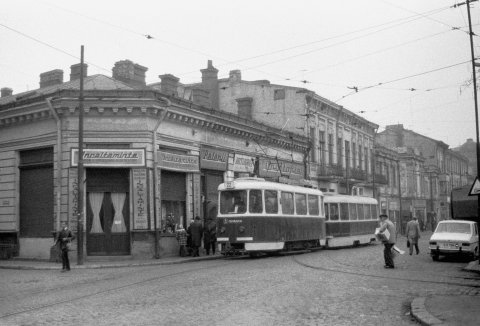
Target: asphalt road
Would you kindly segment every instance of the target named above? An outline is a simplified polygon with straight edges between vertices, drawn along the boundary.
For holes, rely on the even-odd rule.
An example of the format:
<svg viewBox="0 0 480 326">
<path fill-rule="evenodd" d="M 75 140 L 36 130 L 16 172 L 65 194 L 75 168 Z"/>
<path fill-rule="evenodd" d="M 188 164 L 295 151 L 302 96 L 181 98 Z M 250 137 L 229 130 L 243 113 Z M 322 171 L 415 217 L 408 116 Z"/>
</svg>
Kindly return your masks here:
<svg viewBox="0 0 480 326">
<path fill-rule="evenodd" d="M 377 245 L 337 250 L 325 250 L 298 255 L 255 258 L 240 258 L 158 266 L 74 270 L 69 273 L 47 270 L 0 270 L 0 325 L 263 325 L 418 325 L 409 315 L 410 303 L 415 297 L 442 294 L 480 295 L 480 277 L 461 270 L 467 263 L 463 260 L 444 260 L 434 263 L 426 251 L 427 235 L 422 238 L 420 255 L 399 255 L 396 259 L 396 269 L 383 269 L 383 246 Z M 401 238 L 398 246 L 403 245 Z"/>
</svg>

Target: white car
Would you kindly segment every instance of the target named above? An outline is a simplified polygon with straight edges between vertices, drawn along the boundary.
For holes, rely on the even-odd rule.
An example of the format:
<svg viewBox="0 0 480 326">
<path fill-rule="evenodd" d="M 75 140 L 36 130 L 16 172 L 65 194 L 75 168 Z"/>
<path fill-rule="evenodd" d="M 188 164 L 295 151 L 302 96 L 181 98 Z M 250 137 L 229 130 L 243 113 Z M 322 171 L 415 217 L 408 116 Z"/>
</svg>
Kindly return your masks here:
<svg viewBox="0 0 480 326">
<path fill-rule="evenodd" d="M 463 220 L 446 220 L 438 223 L 436 228 L 429 241 L 429 247 L 432 259 L 436 262 L 438 260 L 440 255 L 468 255 L 474 260 L 478 259 L 479 255 L 479 236 L 477 223 L 475 222 Z"/>
</svg>

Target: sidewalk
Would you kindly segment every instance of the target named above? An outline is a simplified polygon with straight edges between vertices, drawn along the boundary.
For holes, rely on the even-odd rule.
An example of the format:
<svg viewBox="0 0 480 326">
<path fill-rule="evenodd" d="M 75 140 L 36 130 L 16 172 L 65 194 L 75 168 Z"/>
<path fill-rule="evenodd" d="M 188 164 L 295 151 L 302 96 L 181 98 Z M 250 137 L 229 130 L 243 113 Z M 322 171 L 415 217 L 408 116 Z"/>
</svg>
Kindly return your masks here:
<svg viewBox="0 0 480 326">
<path fill-rule="evenodd" d="M 220 259 L 224 257 L 224 256 L 220 254 L 214 255 L 205 255 L 198 257 L 168 257 L 157 259 L 135 259 L 123 258 L 115 259 L 115 257 L 110 257 L 104 260 L 97 258 L 95 260 L 85 261 L 83 265 L 77 265 L 76 261 L 72 260 L 70 261 L 71 269 L 88 269 L 109 268 L 132 267 L 146 266 L 179 264 L 200 261 Z M 56 270 L 61 269 L 61 262 L 52 262 L 41 260 L 17 259 L 12 259 L 8 260 L 0 260 L 0 269 L 40 270 Z"/>
<path fill-rule="evenodd" d="M 422 325 L 460 325 L 465 326 L 474 325 L 478 325 L 480 320 L 480 296 L 468 295 L 436 295 L 429 297 L 419 297 L 414 299 L 411 305 L 411 313 Z M 469 263 L 464 269 L 468 271 L 475 272 L 480 274 L 480 266 L 478 260 Z"/>
</svg>

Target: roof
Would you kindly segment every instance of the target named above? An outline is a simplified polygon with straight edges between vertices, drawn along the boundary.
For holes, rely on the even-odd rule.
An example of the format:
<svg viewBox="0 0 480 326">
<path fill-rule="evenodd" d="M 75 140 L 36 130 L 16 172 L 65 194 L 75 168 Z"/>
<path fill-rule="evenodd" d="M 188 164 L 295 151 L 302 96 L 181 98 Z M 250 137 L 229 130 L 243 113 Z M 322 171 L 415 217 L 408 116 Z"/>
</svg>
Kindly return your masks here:
<svg viewBox="0 0 480 326">
<path fill-rule="evenodd" d="M 320 195 L 323 193 L 320 190 L 316 189 L 299 186 L 291 185 L 280 183 L 266 181 L 262 178 L 238 178 L 233 181 L 234 188 L 227 188 L 226 183 L 220 184 L 217 190 L 234 190 L 257 189 L 263 189 L 285 191 L 300 191 L 304 193 Z"/>
<path fill-rule="evenodd" d="M 34 90 L 16 94 L 0 98 L 0 106 L 25 98 L 50 94 L 62 90 L 80 90 L 80 79 L 75 80 Z M 105 75 L 98 74 L 96 75 L 88 76 L 84 78 L 84 90 L 134 90 L 135 88 Z"/>
</svg>

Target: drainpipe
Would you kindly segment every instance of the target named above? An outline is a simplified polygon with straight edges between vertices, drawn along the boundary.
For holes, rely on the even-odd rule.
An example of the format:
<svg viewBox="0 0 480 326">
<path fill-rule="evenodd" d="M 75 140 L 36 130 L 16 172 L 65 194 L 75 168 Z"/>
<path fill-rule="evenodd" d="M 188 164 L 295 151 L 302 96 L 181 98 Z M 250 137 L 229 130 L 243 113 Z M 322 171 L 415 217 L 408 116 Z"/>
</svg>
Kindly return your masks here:
<svg viewBox="0 0 480 326">
<path fill-rule="evenodd" d="M 159 170 L 157 170 L 158 161 L 157 158 L 157 140 L 156 133 L 159 127 L 164 120 L 171 106 L 171 101 L 163 96 L 159 98 L 163 100 L 168 103 L 165 110 L 161 115 L 157 122 L 155 127 L 152 133 L 153 159 L 153 179 L 154 187 L 153 185 L 154 196 L 154 200 L 153 204 L 154 208 L 154 224 L 155 244 L 154 246 L 155 250 L 155 254 L 154 258 L 159 260 L 159 231 L 157 223 L 157 211 L 158 213 L 157 200 L 158 200 L 161 209 L 160 192 L 161 194 L 160 188 L 161 189 L 158 185 L 158 181 L 157 174 Z"/>
<path fill-rule="evenodd" d="M 60 229 L 61 200 L 61 172 L 62 168 L 61 164 L 62 158 L 62 146 L 61 121 L 57 113 L 53 107 L 51 101 L 51 97 L 45 99 L 46 103 L 52 114 L 56 122 L 57 132 L 57 147 L 56 182 L 56 213 L 57 217 L 54 226 L 56 231 Z"/>
</svg>

